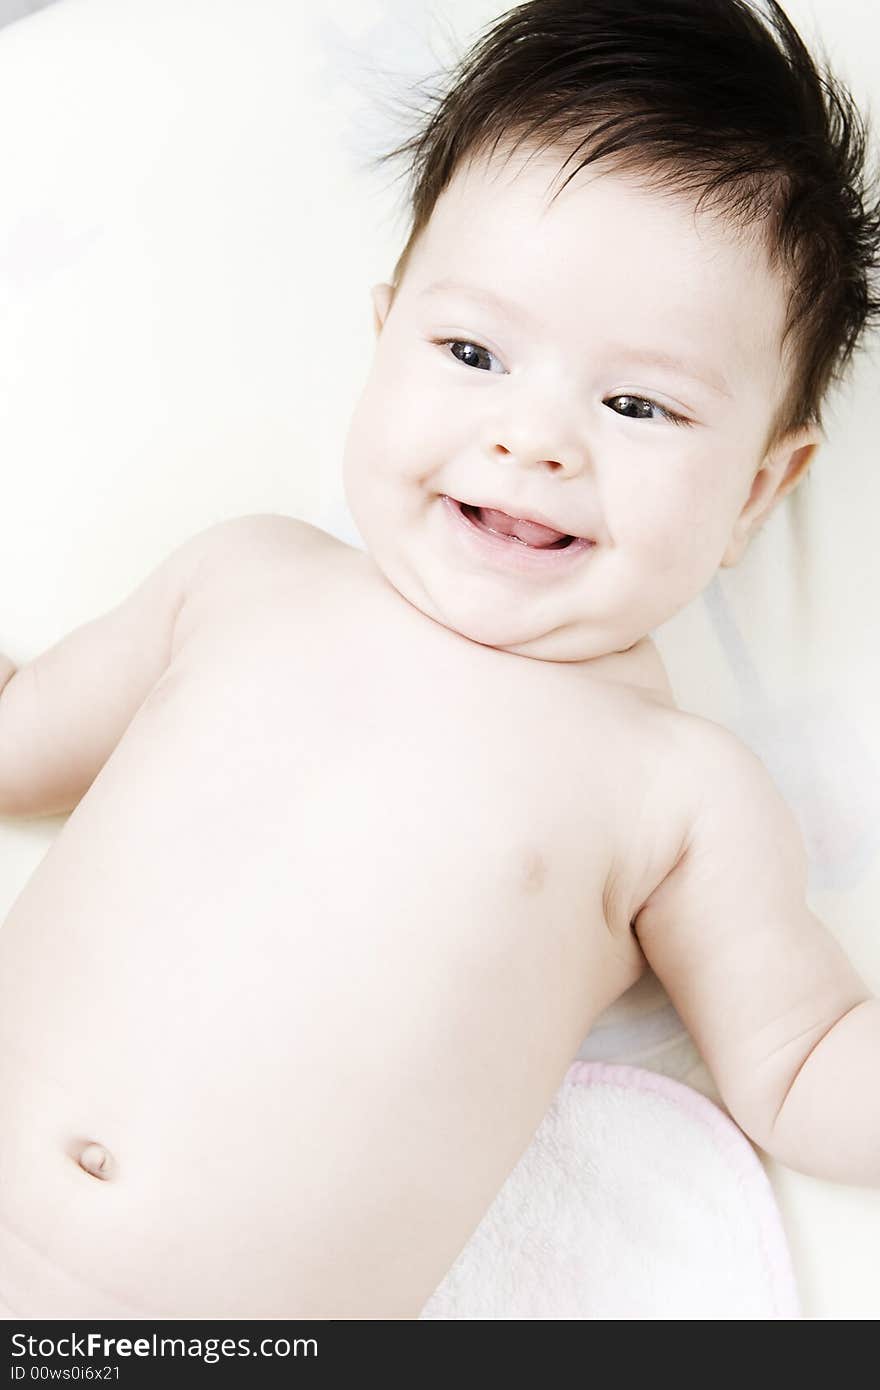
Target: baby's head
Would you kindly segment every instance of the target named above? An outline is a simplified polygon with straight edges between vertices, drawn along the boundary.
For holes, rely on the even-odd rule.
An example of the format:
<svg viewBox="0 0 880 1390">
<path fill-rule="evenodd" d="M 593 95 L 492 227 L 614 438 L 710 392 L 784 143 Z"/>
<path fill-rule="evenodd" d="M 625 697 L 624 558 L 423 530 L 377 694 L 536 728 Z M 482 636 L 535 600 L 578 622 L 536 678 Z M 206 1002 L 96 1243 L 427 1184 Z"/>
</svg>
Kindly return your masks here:
<svg viewBox="0 0 880 1390">
<path fill-rule="evenodd" d="M 374 363 L 348 432 L 344 469 L 348 505 L 376 565 L 407 600 L 434 620 L 478 643 L 549 661 L 581 661 L 629 647 L 701 593 L 720 565 L 734 565 L 770 509 L 798 483 L 822 437 L 822 404 L 880 310 L 871 281 L 880 246 L 880 201 L 867 202 L 867 124 L 826 63 L 821 75 L 782 11 L 770 0 L 772 29 L 741 0 L 534 0 L 504 15 L 471 50 L 416 135 L 385 158 L 410 156 L 412 229 L 390 283 L 373 289 L 377 335 Z M 520 539 L 485 535 L 485 524 L 509 530 L 500 513 L 543 522 L 577 541 L 553 541 L 552 532 L 519 526 Z"/>
</svg>

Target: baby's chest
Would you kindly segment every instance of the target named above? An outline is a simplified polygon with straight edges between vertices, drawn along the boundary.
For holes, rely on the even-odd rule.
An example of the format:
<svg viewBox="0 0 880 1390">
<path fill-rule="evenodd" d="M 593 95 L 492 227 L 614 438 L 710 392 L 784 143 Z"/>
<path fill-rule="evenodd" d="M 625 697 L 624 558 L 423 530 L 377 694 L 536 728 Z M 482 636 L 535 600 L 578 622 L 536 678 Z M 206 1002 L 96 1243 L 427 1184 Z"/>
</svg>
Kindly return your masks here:
<svg viewBox="0 0 880 1390">
<path fill-rule="evenodd" d="M 246 586 L 235 575 L 205 586 L 186 612 L 171 668 L 127 734 L 128 758 L 165 762 L 179 804 L 214 827 L 200 842 L 207 854 L 241 859 L 247 849 L 313 899 L 312 887 L 358 895 L 377 911 L 425 900 L 443 912 L 498 908 L 540 914 L 549 906 L 583 920 L 600 920 L 610 873 L 620 886 L 623 864 L 639 865 L 642 789 L 652 774 L 652 706 L 636 686 L 645 680 L 643 645 L 602 664 L 604 678 L 590 679 L 579 665 L 538 661 L 468 641 L 413 608 L 346 548 L 336 547 L 309 570 L 306 589 L 298 567 L 261 572 Z"/>
<path fill-rule="evenodd" d="M 284 879 L 286 901 L 322 904 L 325 910 L 458 915 L 500 910 L 538 916 L 548 911 L 578 920 L 600 917 L 609 869 L 625 839 L 635 861 L 640 849 L 632 839 L 644 759 L 640 758 L 633 702 L 608 689 L 592 693 L 534 668 L 535 664 L 414 660 L 317 641 L 307 662 L 256 642 L 245 660 L 212 667 L 212 653 L 182 669 L 146 704 L 120 753 L 136 778 L 136 763 L 149 764 L 148 785 L 156 788 L 151 806 L 141 769 L 141 814 L 180 828 L 176 872 L 223 880 L 237 863 L 260 862 L 276 902 Z M 187 838 L 185 826 L 202 828 Z"/>
</svg>

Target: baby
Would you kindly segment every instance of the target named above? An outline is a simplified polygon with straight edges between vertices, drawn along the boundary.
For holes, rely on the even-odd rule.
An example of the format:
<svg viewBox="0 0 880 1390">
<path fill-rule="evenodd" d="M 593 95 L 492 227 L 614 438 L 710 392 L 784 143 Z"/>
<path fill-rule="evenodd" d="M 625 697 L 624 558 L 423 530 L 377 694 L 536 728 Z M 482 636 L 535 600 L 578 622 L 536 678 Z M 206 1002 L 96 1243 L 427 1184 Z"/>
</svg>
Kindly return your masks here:
<svg viewBox="0 0 880 1390">
<path fill-rule="evenodd" d="M 806 856 L 795 820 L 759 760 L 720 725 L 678 710 L 650 633 L 702 592 L 720 566 L 734 565 L 769 512 L 800 481 L 821 439 L 821 402 L 879 305 L 868 292 L 880 240 L 880 215 L 863 201 L 864 129 L 843 87 L 828 103 L 822 79 L 778 5 L 770 27 L 734 0 L 535 0 L 503 16 L 474 47 L 407 151 L 414 171 L 412 233 L 390 283 L 375 288 L 376 360 L 351 424 L 344 461 L 347 498 L 367 552 L 286 515 L 252 515 L 215 525 L 174 551 L 129 598 L 25 665 L 0 670 L 0 812 L 11 817 L 73 812 L 0 928 L 0 1295 L 14 1317 L 416 1318 L 529 1144 L 592 1022 L 648 969 L 656 970 L 744 1133 L 784 1164 L 838 1182 L 880 1185 L 880 1005 L 805 901 Z"/>
</svg>

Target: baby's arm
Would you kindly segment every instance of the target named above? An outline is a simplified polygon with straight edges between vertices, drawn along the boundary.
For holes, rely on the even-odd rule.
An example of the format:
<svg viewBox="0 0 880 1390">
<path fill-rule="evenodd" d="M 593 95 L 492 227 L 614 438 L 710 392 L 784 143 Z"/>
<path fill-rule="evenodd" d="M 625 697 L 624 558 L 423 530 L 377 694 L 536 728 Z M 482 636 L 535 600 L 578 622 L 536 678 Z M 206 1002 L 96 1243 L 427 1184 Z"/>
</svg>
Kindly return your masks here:
<svg viewBox="0 0 880 1390">
<path fill-rule="evenodd" d="M 797 822 L 760 760 L 729 732 L 708 721 L 695 720 L 686 737 L 683 776 L 691 797 L 690 830 L 678 862 L 637 914 L 632 926 L 646 956 L 698 1046 L 734 1119 L 756 1144 L 788 1166 L 821 1178 L 880 1187 L 880 1006 L 833 937 L 806 905 L 807 859 Z"/>
<path fill-rule="evenodd" d="M 5 657 L 0 694 L 0 814 L 23 816 L 46 815 L 70 811 L 84 794 L 118 742 L 127 725 L 169 662 L 174 625 L 198 551 L 197 536 L 170 554 L 129 597 L 108 612 L 74 629 L 43 653 L 18 668 Z"/>
<path fill-rule="evenodd" d="M 170 663 L 175 625 L 190 588 L 206 557 L 230 554 L 238 563 L 281 538 L 287 543 L 311 527 L 290 517 L 256 514 L 220 522 L 179 545 L 124 601 L 103 615 L 75 629 L 48 650 L 17 670 L 8 658 L 0 656 L 0 815 L 35 816 L 68 812 L 79 802 L 116 746 L 137 711 Z"/>
</svg>

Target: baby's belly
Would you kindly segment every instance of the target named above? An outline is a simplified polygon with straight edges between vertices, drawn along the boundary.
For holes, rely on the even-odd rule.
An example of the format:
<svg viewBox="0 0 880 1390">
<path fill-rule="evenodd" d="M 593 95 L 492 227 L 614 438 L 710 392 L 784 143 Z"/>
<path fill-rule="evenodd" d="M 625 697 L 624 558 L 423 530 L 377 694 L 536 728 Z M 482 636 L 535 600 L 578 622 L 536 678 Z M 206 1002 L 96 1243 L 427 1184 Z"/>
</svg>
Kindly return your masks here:
<svg viewBox="0 0 880 1390">
<path fill-rule="evenodd" d="M 324 776 L 310 781 L 306 761 L 272 755 L 271 738 L 233 755 L 209 737 L 153 740 L 152 716 L 143 715 L 66 825 L 0 929 L 0 1295 L 18 1316 L 415 1316 L 474 1228 L 536 1129 L 592 1019 L 638 975 L 640 966 L 612 951 L 601 916 L 601 881 L 566 867 L 568 848 L 542 819 L 463 799 L 451 823 L 446 789 L 427 796 L 417 764 L 394 772 L 379 749 L 355 763 L 350 748 L 336 767 L 324 749 Z M 108 1155 L 107 1177 L 87 1172 L 78 1160 L 89 1143 Z"/>
</svg>

